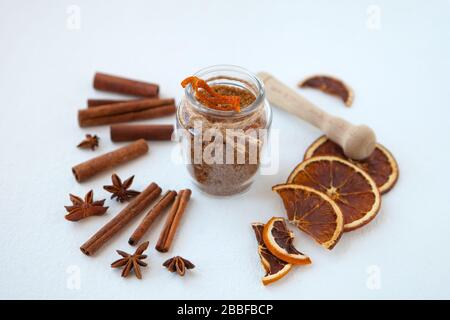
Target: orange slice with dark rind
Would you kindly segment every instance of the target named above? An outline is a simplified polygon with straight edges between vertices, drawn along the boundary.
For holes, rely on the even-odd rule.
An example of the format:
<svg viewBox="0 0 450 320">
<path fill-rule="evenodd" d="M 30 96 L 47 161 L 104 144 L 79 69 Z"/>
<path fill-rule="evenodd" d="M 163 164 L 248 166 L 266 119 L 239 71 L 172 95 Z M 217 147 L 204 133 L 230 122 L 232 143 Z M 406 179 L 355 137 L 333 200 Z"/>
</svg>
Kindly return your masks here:
<svg viewBox="0 0 450 320">
<path fill-rule="evenodd" d="M 340 209 L 344 218 L 344 231 L 350 231 L 358 228 L 370 222 L 376 215 L 380 209 L 381 201 L 380 193 L 373 179 L 365 171 L 353 164 L 340 158 L 332 156 L 320 156 L 318 157 L 313 157 L 300 163 L 293 171 L 288 178 L 288 183 L 307 186 L 327 195 Z"/>
<path fill-rule="evenodd" d="M 330 199 L 327 195 L 310 187 L 296 184 L 281 184 L 273 187 L 272 190 L 278 193 L 282 199 L 289 220 L 301 230 L 311 236 L 313 239 L 324 247 L 331 250 L 336 244 L 342 235 L 344 228 L 344 218 L 340 209 L 334 201 Z"/>
<path fill-rule="evenodd" d="M 299 87 L 304 88 L 310 88 L 317 89 L 325 93 L 339 97 L 345 104 L 348 108 L 352 105 L 354 98 L 354 94 L 352 89 L 346 84 L 341 80 L 335 77 L 330 76 L 326 75 L 315 75 L 307 78 L 299 83 Z"/>
<path fill-rule="evenodd" d="M 262 236 L 263 236 L 264 243 L 271 253 L 279 259 L 290 263 L 294 265 L 302 265 L 311 264 L 310 258 L 297 250 L 293 244 L 294 236 L 292 232 L 288 229 L 284 218 L 272 217 L 265 225 Z"/>
<path fill-rule="evenodd" d="M 258 244 L 258 251 L 260 258 L 261 262 L 266 273 L 262 280 L 262 284 L 266 285 L 270 284 L 280 279 L 286 275 L 292 268 L 292 264 L 286 262 L 279 259 L 270 252 L 264 243 L 262 234 L 264 229 L 264 224 L 260 223 L 253 223 L 252 225 Z"/>
<path fill-rule="evenodd" d="M 375 150 L 373 152 L 367 159 L 361 160 L 353 160 L 345 156 L 342 148 L 337 144 L 329 139 L 325 136 L 322 136 L 310 145 L 306 151 L 304 157 L 305 160 L 315 156 L 335 156 L 346 160 L 354 164 L 362 169 L 370 175 L 377 185 L 381 194 L 387 193 L 389 191 L 393 188 L 397 181 L 399 176 L 399 168 L 397 163 L 390 151 L 380 144 L 376 144 Z"/>
</svg>

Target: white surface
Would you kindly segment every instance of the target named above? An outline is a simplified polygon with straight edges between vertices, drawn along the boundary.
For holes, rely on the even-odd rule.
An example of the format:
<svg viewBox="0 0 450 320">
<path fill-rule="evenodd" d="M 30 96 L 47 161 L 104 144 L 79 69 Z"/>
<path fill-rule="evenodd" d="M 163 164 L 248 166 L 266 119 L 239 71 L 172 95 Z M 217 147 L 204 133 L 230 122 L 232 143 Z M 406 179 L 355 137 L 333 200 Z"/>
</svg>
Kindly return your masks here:
<svg viewBox="0 0 450 320">
<path fill-rule="evenodd" d="M 449 2 L 390 1 L 255 1 L 35 1 L 0 0 L 0 131 L 2 142 L 0 161 L 0 298 L 124 298 L 128 299 L 211 298 L 303 299 L 316 298 L 450 298 L 450 284 L 448 238 L 450 219 L 449 162 L 450 113 L 449 76 Z M 374 222 L 362 229 L 345 235 L 332 253 L 324 250 L 304 234 L 296 231 L 298 247 L 313 258 L 313 264 L 293 271 L 277 284 L 264 288 L 259 280 L 263 274 L 256 251 L 256 243 L 249 223 L 264 220 L 283 213 L 281 201 L 270 189 L 273 184 L 282 182 L 301 158 L 305 149 L 320 133 L 310 126 L 278 110 L 274 110 L 273 128 L 281 130 L 280 169 L 274 176 L 260 176 L 250 191 L 244 196 L 220 199 L 206 197 L 194 189 L 193 197 L 170 254 L 159 254 L 153 248 L 163 221 L 153 225 L 150 233 L 149 268 L 143 270 L 144 280 L 124 279 L 108 265 L 118 257 L 114 249 L 132 250 L 126 242 L 138 220 L 94 257 L 86 257 L 77 248 L 123 206 L 107 199 L 110 208 L 107 215 L 73 223 L 64 220 L 64 205 L 69 204 L 68 193 L 83 195 L 93 187 L 96 199 L 109 196 L 100 186 L 109 182 L 109 173 L 86 183 L 77 184 L 70 171 L 72 165 L 116 147 L 109 139 L 108 127 L 79 129 L 76 118 L 77 109 L 83 107 L 87 98 L 112 96 L 94 90 L 91 85 L 94 71 L 102 71 L 160 83 L 163 95 L 181 98 L 180 80 L 203 67 L 223 63 L 236 64 L 255 71 L 267 70 L 292 86 L 309 74 L 323 72 L 340 76 L 354 88 L 356 95 L 354 106 L 348 110 L 336 99 L 314 91 L 300 90 L 304 95 L 328 111 L 358 123 L 366 123 L 375 129 L 381 142 L 393 152 L 401 166 L 401 176 L 396 188 L 383 198 L 382 210 Z M 186 169 L 169 161 L 173 145 L 169 143 L 152 143 L 149 155 L 116 170 L 122 178 L 136 174 L 134 187 L 141 189 L 151 181 L 157 181 L 164 189 L 188 187 Z M 160 266 L 173 252 L 193 261 L 198 267 L 181 280 Z M 86 133 L 95 133 L 101 136 L 101 147 L 95 153 L 74 148 Z M 67 9 L 72 3 L 81 8 L 81 30 L 66 28 Z M 71 266 L 79 267 L 81 284 L 78 290 L 66 286 Z M 379 29 L 373 27 L 369 4 L 381 8 Z M 367 285 L 376 270 L 380 271 L 380 287 Z M 148 122 L 171 122 L 170 118 Z"/>
</svg>

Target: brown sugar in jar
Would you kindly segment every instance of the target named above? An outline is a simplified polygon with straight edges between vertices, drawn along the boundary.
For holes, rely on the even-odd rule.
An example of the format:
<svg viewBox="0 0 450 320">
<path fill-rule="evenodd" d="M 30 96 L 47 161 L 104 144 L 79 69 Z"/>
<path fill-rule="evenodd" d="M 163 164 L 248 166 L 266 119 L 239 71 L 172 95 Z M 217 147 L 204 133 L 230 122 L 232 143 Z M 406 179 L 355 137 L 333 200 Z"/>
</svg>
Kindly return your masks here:
<svg viewBox="0 0 450 320">
<path fill-rule="evenodd" d="M 186 86 L 185 95 L 177 110 L 177 129 L 180 133 L 187 168 L 196 185 L 202 190 L 213 195 L 230 195 L 239 193 L 247 189 L 251 184 L 260 166 L 261 160 L 261 153 L 271 121 L 271 112 L 270 107 L 266 100 L 263 85 L 258 78 L 246 70 L 235 66 L 215 66 L 200 71 L 195 76 L 205 80 L 219 95 L 240 97 L 240 111 L 225 111 L 212 109 L 202 104 L 196 99 L 191 86 Z"/>
</svg>

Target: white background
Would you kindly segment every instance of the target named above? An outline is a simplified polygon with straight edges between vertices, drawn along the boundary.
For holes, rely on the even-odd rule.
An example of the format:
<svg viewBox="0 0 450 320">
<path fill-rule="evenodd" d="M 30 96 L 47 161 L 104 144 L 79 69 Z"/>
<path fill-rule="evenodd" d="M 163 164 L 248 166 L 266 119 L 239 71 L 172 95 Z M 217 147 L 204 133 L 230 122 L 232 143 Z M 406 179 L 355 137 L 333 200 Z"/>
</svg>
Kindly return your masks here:
<svg viewBox="0 0 450 320">
<path fill-rule="evenodd" d="M 450 123 L 449 56 L 450 5 L 447 1 L 237 1 L 35 1 L 0 0 L 0 133 L 1 137 L 0 174 L 0 298 L 118 298 L 133 299 L 246 298 L 250 299 L 369 298 L 450 298 L 450 283 L 448 239 L 450 221 L 449 152 Z M 69 193 L 83 195 L 93 187 L 96 199 L 109 196 L 101 187 L 110 182 L 108 172 L 84 184 L 77 183 L 70 172 L 73 165 L 117 147 L 110 141 L 108 126 L 80 129 L 77 123 L 77 110 L 84 107 L 88 97 L 116 97 L 92 89 L 92 79 L 96 70 L 160 83 L 162 96 L 181 98 L 180 80 L 203 67 L 221 63 L 236 64 L 254 71 L 267 70 L 292 86 L 307 75 L 322 72 L 339 76 L 354 88 L 356 96 L 352 109 L 345 108 L 339 100 L 311 90 L 297 90 L 331 113 L 374 128 L 380 141 L 392 151 L 400 164 L 401 176 L 396 188 L 384 197 L 380 215 L 366 228 L 345 235 L 333 251 L 329 252 L 298 231 L 296 245 L 313 259 L 313 265 L 297 268 L 278 283 L 264 288 L 260 281 L 263 273 L 256 251 L 256 242 L 249 223 L 285 214 L 280 200 L 271 190 L 271 186 L 284 181 L 291 169 L 300 161 L 307 146 L 321 134 L 318 130 L 279 110 L 274 110 L 273 129 L 281 130 L 280 168 L 275 175 L 258 177 L 251 190 L 244 195 L 227 198 L 211 198 L 193 189 L 193 196 L 170 254 L 160 254 L 153 249 L 163 222 L 159 219 L 150 232 L 149 268 L 143 270 L 143 280 L 120 278 L 120 271 L 111 269 L 109 264 L 118 258 L 115 249 L 130 251 L 127 240 L 138 220 L 91 258 L 79 252 L 79 246 L 124 206 L 107 199 L 109 210 L 104 217 L 93 217 L 75 224 L 63 219 Z M 149 155 L 116 170 L 123 179 L 135 173 L 134 188 L 143 189 L 150 181 L 156 181 L 165 189 L 178 189 L 191 186 L 184 167 L 171 162 L 172 142 L 151 142 Z M 162 261 L 177 253 L 193 261 L 198 266 L 182 279 L 161 268 Z M 101 136 L 101 147 L 95 152 L 75 148 L 86 132 Z M 80 272 L 80 288 L 66 285 L 73 269 Z M 80 9 L 80 29 L 72 24 L 70 4 Z M 172 123 L 173 119 L 168 117 L 147 123 Z"/>
</svg>

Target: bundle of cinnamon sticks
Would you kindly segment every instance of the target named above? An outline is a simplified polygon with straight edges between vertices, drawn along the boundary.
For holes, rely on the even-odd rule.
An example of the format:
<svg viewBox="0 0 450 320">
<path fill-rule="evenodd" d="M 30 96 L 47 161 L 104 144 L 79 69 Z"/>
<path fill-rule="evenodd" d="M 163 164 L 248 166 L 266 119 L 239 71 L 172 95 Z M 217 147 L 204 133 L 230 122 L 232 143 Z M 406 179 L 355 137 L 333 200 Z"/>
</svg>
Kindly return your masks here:
<svg viewBox="0 0 450 320">
<path fill-rule="evenodd" d="M 99 90 L 143 97 L 142 99 L 122 100 L 96 99 L 88 99 L 88 108 L 79 110 L 78 115 L 78 120 L 81 127 L 93 126 L 149 119 L 166 116 L 175 113 L 176 108 L 174 99 L 163 99 L 159 98 L 159 86 L 155 84 L 115 76 L 101 73 L 96 73 L 94 78 L 93 87 Z"/>
<path fill-rule="evenodd" d="M 159 252 L 166 252 L 170 249 L 182 217 L 190 200 L 191 190 L 186 189 L 178 192 L 171 190 L 167 191 L 161 198 L 149 211 L 144 217 L 129 239 L 129 244 L 134 245 L 138 243 L 147 232 L 157 217 L 164 213 L 165 209 L 172 205 L 158 241 L 155 247 Z M 151 183 L 147 188 L 136 197 L 133 201 L 111 220 L 106 224 L 89 239 L 80 248 L 83 253 L 90 256 L 96 252 L 132 220 L 145 210 L 145 208 L 157 198 L 161 193 L 161 188 L 155 183 Z"/>
<path fill-rule="evenodd" d="M 88 108 L 78 110 L 78 120 L 80 127 L 86 127 L 148 119 L 170 115 L 176 112 L 175 100 L 171 98 L 159 98 L 159 85 L 101 73 L 95 73 L 93 87 L 99 90 L 137 96 L 141 97 L 127 100 L 95 99 L 88 99 Z M 143 140 L 171 140 L 174 129 L 173 125 L 151 124 L 141 124 L 137 125 L 125 124 L 111 125 L 111 140 L 116 142 L 133 141 L 133 143 L 76 165 L 71 169 L 78 183 L 84 181 L 99 173 L 148 153 L 148 144 Z"/>
</svg>

